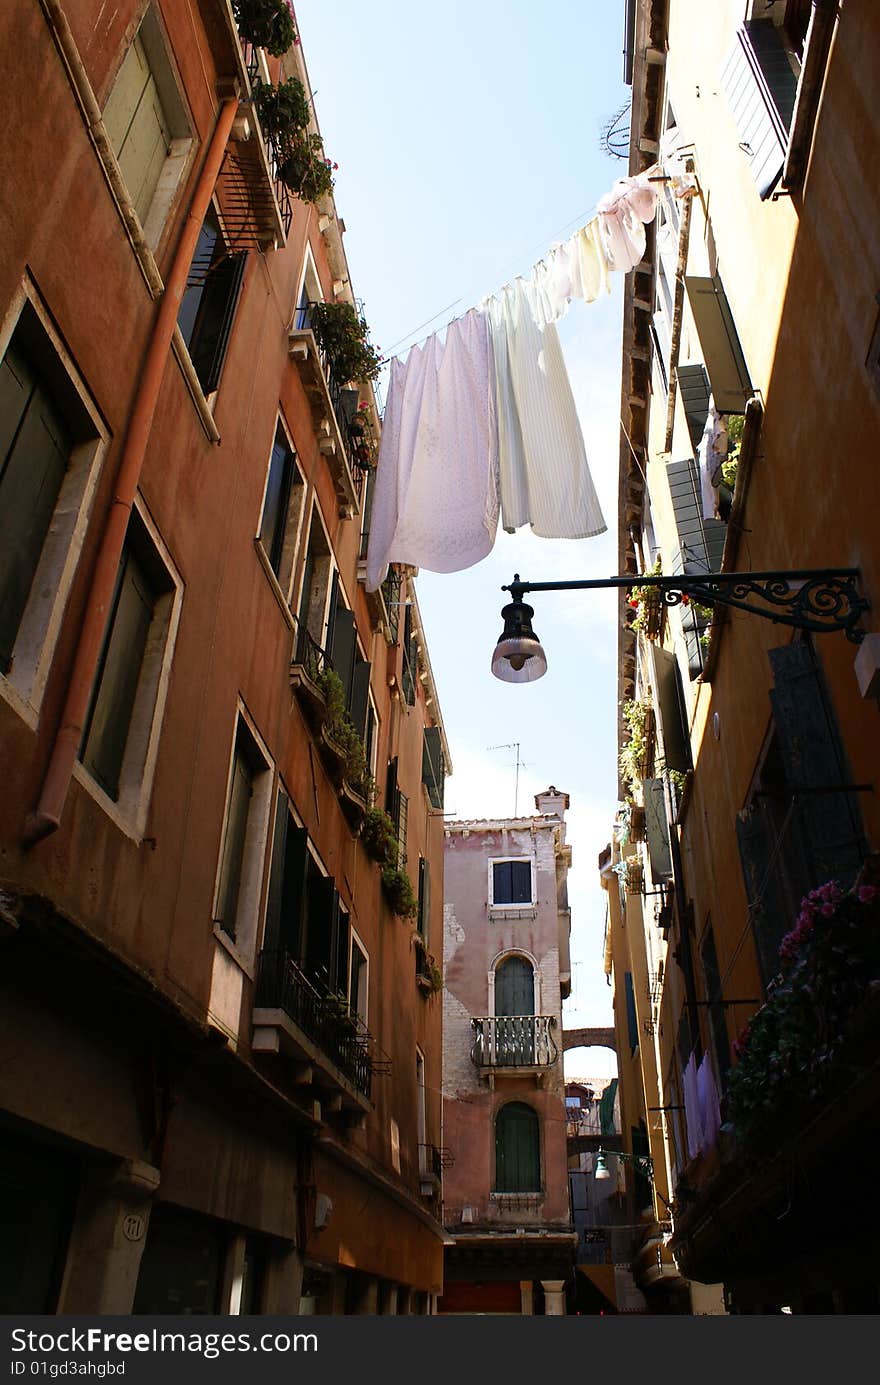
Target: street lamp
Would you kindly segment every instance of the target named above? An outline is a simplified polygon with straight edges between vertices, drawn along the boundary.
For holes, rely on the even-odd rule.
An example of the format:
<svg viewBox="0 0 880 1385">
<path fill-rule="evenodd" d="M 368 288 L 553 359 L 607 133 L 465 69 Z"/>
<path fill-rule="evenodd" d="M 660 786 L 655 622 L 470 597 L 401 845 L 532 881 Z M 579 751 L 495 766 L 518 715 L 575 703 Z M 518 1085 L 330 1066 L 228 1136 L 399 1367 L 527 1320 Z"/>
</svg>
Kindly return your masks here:
<svg viewBox="0 0 880 1385">
<path fill-rule="evenodd" d="M 692 600 L 706 606 L 721 605 L 764 617 L 774 623 L 816 633 L 843 631 L 851 642 L 859 644 L 865 637 L 859 621 L 870 605 L 858 588 L 859 568 L 832 569 L 636 576 L 614 576 L 609 578 L 533 583 L 521 580 L 518 573 L 510 585 L 502 587 L 513 599 L 502 610 L 504 626 L 493 653 L 491 670 L 500 680 L 517 684 L 541 678 L 547 669 L 547 657 L 530 622 L 535 610 L 521 600 L 525 592 L 542 591 L 654 588 L 666 606 L 678 606 Z"/>
<path fill-rule="evenodd" d="M 631 1162 L 636 1170 L 644 1175 L 649 1181 L 653 1182 L 653 1161 L 649 1155 L 635 1155 L 620 1151 L 613 1151 L 614 1157 L 625 1162 Z M 599 1149 L 596 1155 L 596 1163 L 594 1176 L 597 1181 L 608 1181 L 612 1176 L 606 1162 L 606 1151 Z"/>
</svg>

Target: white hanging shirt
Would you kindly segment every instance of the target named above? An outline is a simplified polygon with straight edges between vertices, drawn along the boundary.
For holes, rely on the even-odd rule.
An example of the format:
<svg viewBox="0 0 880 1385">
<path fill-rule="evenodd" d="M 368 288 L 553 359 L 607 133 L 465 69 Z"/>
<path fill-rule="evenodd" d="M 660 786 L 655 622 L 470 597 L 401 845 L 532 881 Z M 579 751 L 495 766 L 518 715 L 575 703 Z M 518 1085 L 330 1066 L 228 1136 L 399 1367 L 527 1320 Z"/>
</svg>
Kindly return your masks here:
<svg viewBox="0 0 880 1385">
<path fill-rule="evenodd" d="M 373 495 L 367 558 L 366 589 L 375 592 L 384 580 L 391 561 L 439 572 L 456 572 L 479 562 L 493 549 L 498 521 L 498 449 L 495 416 L 495 388 L 486 315 L 474 308 L 447 326 L 445 344 L 434 333 L 422 347 L 413 347 L 405 362 L 393 358 Z"/>
<path fill-rule="evenodd" d="M 600 230 L 610 269 L 626 273 L 644 258 L 646 243 L 645 223 L 652 221 L 656 213 L 657 195 L 654 186 L 645 174 L 617 180 L 609 193 L 601 198 L 597 207 Z"/>
<path fill-rule="evenodd" d="M 589 470 L 583 438 L 556 329 L 552 323 L 541 329 L 538 325 L 534 283 L 518 278 L 487 303 L 496 378 L 502 524 L 509 533 L 529 522 L 536 535 L 547 538 L 586 538 L 605 532 L 606 526 Z"/>
</svg>

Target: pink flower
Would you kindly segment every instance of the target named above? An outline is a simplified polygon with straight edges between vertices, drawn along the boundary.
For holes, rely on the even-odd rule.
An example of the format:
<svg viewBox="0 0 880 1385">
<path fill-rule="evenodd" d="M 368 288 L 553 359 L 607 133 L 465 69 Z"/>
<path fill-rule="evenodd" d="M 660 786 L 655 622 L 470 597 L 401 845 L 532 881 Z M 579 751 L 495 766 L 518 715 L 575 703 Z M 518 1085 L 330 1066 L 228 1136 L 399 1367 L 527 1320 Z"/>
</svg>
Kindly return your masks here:
<svg viewBox="0 0 880 1385">
<path fill-rule="evenodd" d="M 858 890 L 858 899 L 860 903 L 868 903 L 873 902 L 877 895 L 877 891 L 876 887 L 869 885 L 861 885 Z"/>
<path fill-rule="evenodd" d="M 825 903 L 822 907 L 821 912 L 824 917 L 829 918 L 833 917 L 835 915 L 836 911 L 835 905 L 831 903 Z"/>
</svg>

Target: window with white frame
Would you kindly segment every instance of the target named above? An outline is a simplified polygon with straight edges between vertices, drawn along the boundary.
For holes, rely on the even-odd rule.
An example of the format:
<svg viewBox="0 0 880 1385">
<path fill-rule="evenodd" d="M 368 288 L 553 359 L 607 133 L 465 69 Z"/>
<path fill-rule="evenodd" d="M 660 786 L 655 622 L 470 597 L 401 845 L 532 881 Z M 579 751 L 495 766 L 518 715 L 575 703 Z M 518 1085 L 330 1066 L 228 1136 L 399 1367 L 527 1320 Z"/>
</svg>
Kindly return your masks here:
<svg viewBox="0 0 880 1385">
<path fill-rule="evenodd" d="M 253 961 L 258 924 L 261 887 L 271 805 L 271 765 L 266 748 L 240 708 L 237 719 L 226 802 L 226 810 L 213 913 L 215 926 L 236 948 L 248 965 Z"/>
<path fill-rule="evenodd" d="M 96 408 L 30 283 L 24 285 L 10 313 L 8 335 L 0 328 L 0 687 L 27 719 L 35 723 L 67 599 L 81 551 L 107 437 Z"/>
<path fill-rule="evenodd" d="M 117 806 L 127 828 L 139 836 L 144 830 L 148 801 L 157 754 L 183 589 L 181 580 L 147 515 L 137 504 L 133 509 L 120 563 L 79 756 L 87 781 L 99 788 L 108 803 Z"/>
<path fill-rule="evenodd" d="M 192 128 L 156 9 L 150 6 L 121 64 L 102 113 L 105 128 L 148 243 L 155 249 L 158 244 L 193 148 Z"/>
<path fill-rule="evenodd" d="M 512 907 L 532 905 L 535 901 L 533 861 L 530 857 L 495 858 L 489 862 L 489 902 L 492 907 Z"/>
</svg>

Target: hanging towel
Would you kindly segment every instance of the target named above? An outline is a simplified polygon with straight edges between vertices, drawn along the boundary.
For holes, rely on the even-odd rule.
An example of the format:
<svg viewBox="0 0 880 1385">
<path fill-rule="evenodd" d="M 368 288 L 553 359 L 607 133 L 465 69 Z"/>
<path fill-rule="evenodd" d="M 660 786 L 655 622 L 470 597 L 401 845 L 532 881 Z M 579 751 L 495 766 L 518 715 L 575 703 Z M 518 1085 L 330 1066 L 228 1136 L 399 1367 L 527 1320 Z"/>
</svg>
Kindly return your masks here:
<svg viewBox="0 0 880 1385">
<path fill-rule="evenodd" d="M 702 1125 L 702 1152 L 706 1153 L 716 1144 L 721 1125 L 721 1118 L 719 1097 L 709 1054 L 706 1053 L 697 1072 L 696 1081 L 697 1096 Z"/>
<path fill-rule="evenodd" d="M 644 223 L 652 221 L 656 213 L 657 195 L 654 186 L 643 173 L 634 177 L 617 180 L 610 191 L 601 198 L 597 208 L 601 235 L 610 269 L 626 273 L 643 259 L 646 246 Z"/>
<path fill-rule="evenodd" d="M 560 318 L 565 314 L 572 299 L 584 297 L 578 235 L 577 233 L 566 242 L 553 245 L 549 253 L 533 270 L 538 325 L 543 326 Z"/>
<path fill-rule="evenodd" d="M 474 309 L 447 326 L 445 344 L 435 334 L 421 347 L 412 348 L 405 362 L 393 358 L 373 496 L 367 559 L 367 591 L 376 591 L 384 579 L 391 561 L 439 572 L 460 571 L 482 560 L 493 548 L 498 520 L 498 451 L 495 418 L 495 391 L 486 314 Z"/>
<path fill-rule="evenodd" d="M 683 1090 L 687 1136 L 687 1152 L 689 1160 L 696 1157 L 702 1152 L 704 1140 L 703 1127 L 697 1084 L 697 1074 L 695 1057 L 692 1053 L 683 1072 Z"/>
<path fill-rule="evenodd" d="M 509 533 L 529 522 L 537 536 L 549 538 L 586 538 L 604 532 L 606 527 L 589 470 L 584 443 L 556 329 L 552 323 L 542 329 L 537 325 L 534 283 L 519 278 L 487 302 L 496 378 L 502 524 Z"/>
<path fill-rule="evenodd" d="M 611 289 L 608 263 L 602 241 L 599 221 L 597 216 L 577 233 L 576 239 L 579 258 L 580 280 L 582 296 L 586 302 L 593 302 L 603 293 L 610 293 Z"/>
</svg>

